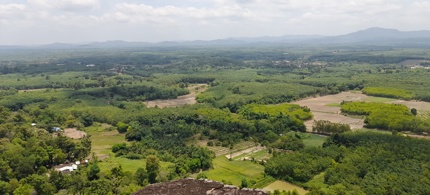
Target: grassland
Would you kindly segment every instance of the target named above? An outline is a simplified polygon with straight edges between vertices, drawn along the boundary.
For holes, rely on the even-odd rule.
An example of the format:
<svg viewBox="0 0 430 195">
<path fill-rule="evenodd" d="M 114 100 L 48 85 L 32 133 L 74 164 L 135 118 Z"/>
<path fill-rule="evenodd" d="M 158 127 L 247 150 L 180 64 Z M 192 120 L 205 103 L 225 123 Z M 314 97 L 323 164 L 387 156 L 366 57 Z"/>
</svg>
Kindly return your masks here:
<svg viewBox="0 0 430 195">
<path fill-rule="evenodd" d="M 301 135 L 303 142 L 304 143 L 306 147 L 322 147 L 322 145 L 325 141 L 327 137 L 325 136 L 313 134 L 307 133 L 302 133 Z"/>
<path fill-rule="evenodd" d="M 217 156 L 213 161 L 214 169 L 204 172 L 208 178 L 214 180 L 219 181 L 223 181 L 227 183 L 232 183 L 233 185 L 240 186 L 242 179 L 246 179 L 248 181 L 254 180 L 257 184 L 256 185 L 260 183 L 264 183 L 267 179 L 264 175 L 264 166 L 260 165 L 260 164 L 249 161 L 232 161 L 228 160 L 225 156 Z"/>
<path fill-rule="evenodd" d="M 291 191 L 296 190 L 300 195 L 304 195 L 309 192 L 301 187 L 297 186 L 287 182 L 278 180 L 263 188 L 263 190 L 267 191 L 271 191 L 272 192 L 276 190 L 282 191 L 284 190 L 288 192 L 289 191 Z"/>
<path fill-rule="evenodd" d="M 309 181 L 304 185 L 311 189 L 313 189 L 326 188 L 328 185 L 324 183 L 324 180 L 325 172 L 323 172 L 319 174 L 314 176 L 312 179 L 312 180 Z"/>
</svg>

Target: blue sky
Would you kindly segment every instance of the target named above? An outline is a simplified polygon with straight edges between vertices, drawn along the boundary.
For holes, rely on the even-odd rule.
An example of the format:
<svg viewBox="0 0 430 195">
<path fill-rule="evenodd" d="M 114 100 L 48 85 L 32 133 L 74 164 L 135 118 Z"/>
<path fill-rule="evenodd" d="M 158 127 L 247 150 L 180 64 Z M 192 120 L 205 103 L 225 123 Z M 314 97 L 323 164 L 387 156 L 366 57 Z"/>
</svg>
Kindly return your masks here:
<svg viewBox="0 0 430 195">
<path fill-rule="evenodd" d="M 128 0 L 0 0 L 0 45 L 21 44 L 44 44 L 58 42 L 73 43 L 114 40 L 155 42 L 170 40 L 206 40 L 233 37 L 272 36 L 299 34 L 310 34 L 333 35 L 343 34 L 371 27 L 393 28 L 406 31 L 413 30 L 430 30 L 430 0 L 274 0 Z"/>
</svg>

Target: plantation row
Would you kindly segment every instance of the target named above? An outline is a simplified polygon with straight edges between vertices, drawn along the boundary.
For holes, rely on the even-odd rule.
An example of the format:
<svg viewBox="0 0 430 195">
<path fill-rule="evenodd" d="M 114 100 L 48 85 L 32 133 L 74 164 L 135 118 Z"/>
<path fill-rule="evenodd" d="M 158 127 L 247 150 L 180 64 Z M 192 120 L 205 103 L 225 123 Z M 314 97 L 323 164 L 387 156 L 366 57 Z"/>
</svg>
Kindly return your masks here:
<svg viewBox="0 0 430 195">
<path fill-rule="evenodd" d="M 430 132 L 430 124 L 428 120 L 423 120 L 420 118 L 415 116 L 416 114 L 416 109 L 409 110 L 409 108 L 404 105 L 390 104 L 379 103 L 369 102 L 343 102 L 341 105 L 341 111 L 344 113 L 356 115 L 366 115 L 365 123 L 367 128 L 376 128 L 388 130 L 405 131 L 410 131 L 418 133 Z"/>
</svg>

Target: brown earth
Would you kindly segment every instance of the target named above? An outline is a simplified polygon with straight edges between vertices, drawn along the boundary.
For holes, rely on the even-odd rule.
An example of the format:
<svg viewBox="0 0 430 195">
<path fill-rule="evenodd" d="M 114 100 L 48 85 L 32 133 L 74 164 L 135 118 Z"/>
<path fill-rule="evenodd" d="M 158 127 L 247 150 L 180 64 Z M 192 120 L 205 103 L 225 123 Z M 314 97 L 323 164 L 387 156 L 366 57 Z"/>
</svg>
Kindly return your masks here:
<svg viewBox="0 0 430 195">
<path fill-rule="evenodd" d="M 343 101 L 372 101 L 372 97 L 361 93 L 353 92 L 343 92 L 338 94 L 300 100 L 293 103 L 309 107 L 314 115 L 314 120 L 327 120 L 332 122 L 339 123 L 349 124 L 352 129 L 359 129 L 363 128 L 364 122 L 364 117 L 354 117 L 354 118 L 341 114 L 340 107 L 338 106 L 328 106 L 331 104 L 339 104 Z M 423 111 L 430 111 L 430 102 L 415 101 L 395 100 L 385 102 L 385 103 L 400 104 L 405 105 L 410 108 L 417 108 L 418 112 Z M 313 120 L 304 122 L 308 131 L 311 131 L 312 129 Z"/>
<path fill-rule="evenodd" d="M 190 94 L 179 96 L 175 99 L 163 100 L 159 100 L 147 101 L 145 105 L 149 108 L 157 107 L 162 108 L 176 107 L 186 105 L 195 104 L 197 103 L 195 99 L 196 95 L 206 90 L 207 90 L 207 84 L 196 84 L 191 86 L 190 87 L 189 85 L 188 90 L 190 90 Z"/>
<path fill-rule="evenodd" d="M 225 185 L 223 183 L 210 180 L 181 179 L 176 181 L 161 183 L 153 184 L 146 187 L 132 194 L 135 195 L 269 195 L 269 193 L 262 191 L 264 190 L 246 188 L 240 189 L 235 186 Z"/>
<path fill-rule="evenodd" d="M 65 131 L 63 132 L 64 136 L 74 139 L 78 139 L 82 138 L 87 135 L 85 132 L 77 130 L 76 128 L 68 128 L 63 130 Z"/>
<path fill-rule="evenodd" d="M 306 99 L 300 100 L 292 103 L 298 104 L 302 106 L 306 106 L 311 109 L 311 110 L 314 115 L 314 120 L 327 120 L 332 122 L 339 123 L 349 124 L 352 129 L 358 129 L 363 128 L 364 122 L 364 118 L 354 118 L 346 116 L 341 114 L 340 107 L 334 106 L 329 106 L 327 105 L 336 103 L 340 104 L 343 101 L 363 101 L 369 96 L 359 93 L 343 92 L 338 94 Z M 308 131 L 312 131 L 313 120 L 304 122 Z"/>
<path fill-rule="evenodd" d="M 410 108 L 415 108 L 419 111 L 430 111 L 430 104 L 429 102 L 417 101 L 412 101 L 398 100 L 394 100 L 386 103 L 401 104 L 405 105 Z"/>
</svg>

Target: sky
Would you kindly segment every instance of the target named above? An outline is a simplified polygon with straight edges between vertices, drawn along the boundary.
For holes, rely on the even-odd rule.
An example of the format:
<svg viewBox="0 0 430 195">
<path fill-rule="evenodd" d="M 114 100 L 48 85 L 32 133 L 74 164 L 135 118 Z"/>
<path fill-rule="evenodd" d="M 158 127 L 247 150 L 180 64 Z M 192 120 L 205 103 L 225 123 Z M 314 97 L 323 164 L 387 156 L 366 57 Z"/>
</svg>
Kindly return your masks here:
<svg viewBox="0 0 430 195">
<path fill-rule="evenodd" d="M 398 29 L 403 31 L 422 30 L 430 30 L 430 0 L 0 0 L 0 45 L 24 45 L 47 44 L 58 42 L 65 43 L 85 43 L 99 41 L 117 40 L 147 42 L 198 40 L 209 40 L 236 37 L 247 37 L 293 35 L 336 35 L 345 34 L 372 27 L 378 27 Z"/>
</svg>

